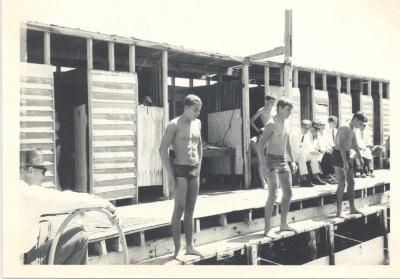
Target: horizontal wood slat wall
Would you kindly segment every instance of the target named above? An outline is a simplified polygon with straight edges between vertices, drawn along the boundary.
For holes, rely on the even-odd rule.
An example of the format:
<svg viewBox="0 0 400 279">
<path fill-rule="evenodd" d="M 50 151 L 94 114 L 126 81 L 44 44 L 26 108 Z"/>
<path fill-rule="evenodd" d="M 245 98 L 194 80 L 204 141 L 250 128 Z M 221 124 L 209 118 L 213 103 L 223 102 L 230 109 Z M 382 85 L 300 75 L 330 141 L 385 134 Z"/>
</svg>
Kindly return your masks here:
<svg viewBox="0 0 400 279">
<path fill-rule="evenodd" d="M 329 116 L 329 98 L 328 93 L 327 91 L 319 90 L 314 90 L 314 108 L 313 108 L 315 113 L 314 115 L 315 119 L 313 120 L 319 120 L 325 123 L 326 121 L 326 124 Z"/>
<path fill-rule="evenodd" d="M 383 119 L 380 121 L 382 121 L 383 129 L 383 142 L 381 143 L 385 144 L 387 139 L 390 135 L 390 99 L 388 99 L 382 98 L 382 113 Z"/>
<path fill-rule="evenodd" d="M 162 171 L 163 171 L 161 159 L 159 153 L 159 148 L 164 130 L 163 125 L 163 108 L 159 107 L 152 107 L 140 105 L 138 108 L 138 154 L 139 176 L 138 185 L 139 187 L 143 186 L 162 185 Z"/>
<path fill-rule="evenodd" d="M 293 105 L 293 107 L 291 115 L 289 119 L 291 128 L 293 129 L 298 128 L 300 129 L 301 117 L 301 97 L 299 88 L 292 88 L 291 96 L 290 100 L 292 101 Z"/>
<path fill-rule="evenodd" d="M 370 139 L 365 139 L 366 142 L 373 143 L 373 134 L 374 136 L 373 130 L 374 132 L 373 126 L 374 121 L 373 104 L 373 100 L 371 96 L 362 95 L 361 98 L 361 108 L 360 110 L 364 113 L 368 120 L 365 130 L 371 137 Z"/>
<path fill-rule="evenodd" d="M 340 93 L 340 105 L 339 103 L 340 109 L 340 126 L 345 124 L 349 122 L 351 120 L 352 116 L 352 100 L 351 95 Z"/>
<path fill-rule="evenodd" d="M 54 131 L 54 80 L 53 73 L 55 68 L 49 65 L 28 63 L 21 63 L 20 90 L 20 150 L 39 148 L 43 151 L 45 162 L 48 169 L 42 187 L 56 188 L 55 177 L 55 156 L 54 152 L 55 148 Z"/>
<path fill-rule="evenodd" d="M 89 77 L 89 97 L 91 129 L 91 150 L 92 178 L 93 193 L 107 199 L 119 199 L 136 197 L 137 193 L 137 100 L 137 78 L 135 73 L 116 72 L 95 70 L 90 70 L 88 75 Z"/>
</svg>

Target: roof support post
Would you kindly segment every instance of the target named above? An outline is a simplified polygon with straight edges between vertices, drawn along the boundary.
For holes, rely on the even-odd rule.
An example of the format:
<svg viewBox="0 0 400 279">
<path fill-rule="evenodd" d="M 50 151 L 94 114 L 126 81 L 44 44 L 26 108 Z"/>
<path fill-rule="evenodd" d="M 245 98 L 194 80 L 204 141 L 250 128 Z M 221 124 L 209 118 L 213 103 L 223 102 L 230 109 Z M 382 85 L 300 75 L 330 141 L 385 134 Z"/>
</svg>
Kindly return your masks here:
<svg viewBox="0 0 400 279">
<path fill-rule="evenodd" d="M 169 112 L 168 91 L 168 51 L 169 50 L 165 49 L 162 52 L 162 83 L 163 105 L 163 125 L 165 131 L 169 121 Z M 164 167 L 163 170 L 163 194 L 165 198 L 169 198 L 171 196 L 169 192 L 168 181 L 166 171 Z"/>
<path fill-rule="evenodd" d="M 246 59 L 243 63 L 242 78 L 242 106 L 243 110 L 242 111 L 243 123 L 242 128 L 243 126 L 243 150 L 244 154 L 243 158 L 244 168 L 244 185 L 247 190 L 250 186 L 251 182 L 250 147 L 249 148 L 250 140 L 250 117 L 249 86 L 249 63 Z"/>
</svg>

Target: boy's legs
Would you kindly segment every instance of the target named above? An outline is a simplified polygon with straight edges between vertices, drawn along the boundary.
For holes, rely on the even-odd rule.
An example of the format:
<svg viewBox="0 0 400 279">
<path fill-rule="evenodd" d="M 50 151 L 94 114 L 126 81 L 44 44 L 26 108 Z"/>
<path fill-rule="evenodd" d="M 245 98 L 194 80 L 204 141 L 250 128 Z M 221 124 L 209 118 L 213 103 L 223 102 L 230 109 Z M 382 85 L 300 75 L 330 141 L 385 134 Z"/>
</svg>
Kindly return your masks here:
<svg viewBox="0 0 400 279">
<path fill-rule="evenodd" d="M 279 182 L 282 188 L 283 196 L 282 194 L 281 207 L 281 223 L 280 227 L 281 231 L 284 230 L 294 231 L 294 229 L 289 226 L 287 221 L 287 217 L 290 205 L 290 203 L 292 196 L 292 178 L 291 173 L 289 169 L 286 169 L 288 170 L 278 173 Z"/>
<path fill-rule="evenodd" d="M 355 198 L 354 187 L 355 183 L 354 178 L 354 173 L 352 169 L 350 167 L 345 175 L 347 183 L 347 191 L 349 199 L 350 213 L 353 214 L 358 213 L 363 214 L 355 208 L 354 199 Z"/>
<path fill-rule="evenodd" d="M 172 217 L 171 222 L 172 235 L 174 240 L 175 250 L 174 257 L 176 257 L 180 249 L 181 243 L 181 219 L 186 206 L 187 191 L 188 187 L 188 182 L 186 178 L 180 177 L 175 177 L 174 200 L 174 208 Z"/>
<path fill-rule="evenodd" d="M 193 215 L 196 202 L 199 190 L 200 181 L 199 177 L 195 177 L 189 181 L 188 186 L 187 192 L 186 203 L 184 214 L 184 226 L 186 242 L 186 254 L 192 254 L 202 256 L 199 252 L 193 248 Z"/>
<path fill-rule="evenodd" d="M 341 215 L 342 205 L 343 196 L 344 192 L 344 189 L 346 185 L 346 179 L 345 174 L 342 168 L 335 166 L 335 175 L 338 182 L 337 195 L 337 214 L 335 215 L 339 216 Z M 353 171 L 352 168 L 350 168 L 348 169 L 352 172 Z"/>
<path fill-rule="evenodd" d="M 267 167 L 266 174 L 267 181 L 268 187 L 268 197 L 265 206 L 265 212 L 264 216 L 265 222 L 265 227 L 264 234 L 267 235 L 271 228 L 271 221 L 273 209 L 273 206 L 277 198 L 277 178 L 275 172 L 276 171 L 270 171 Z"/>
</svg>

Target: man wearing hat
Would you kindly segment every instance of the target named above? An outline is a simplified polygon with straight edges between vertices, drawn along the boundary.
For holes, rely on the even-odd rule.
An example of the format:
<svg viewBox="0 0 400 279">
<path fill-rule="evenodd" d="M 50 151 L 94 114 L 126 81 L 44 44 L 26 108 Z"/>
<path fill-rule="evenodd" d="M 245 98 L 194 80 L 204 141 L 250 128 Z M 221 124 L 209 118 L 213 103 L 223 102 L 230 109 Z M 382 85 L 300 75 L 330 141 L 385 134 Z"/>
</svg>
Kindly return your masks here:
<svg viewBox="0 0 400 279">
<path fill-rule="evenodd" d="M 114 222 L 119 222 L 119 218 L 117 214 L 116 209 L 110 202 L 101 198 L 84 193 L 80 193 L 69 191 L 62 192 L 52 189 L 48 189 L 40 186 L 47 170 L 42 151 L 38 149 L 20 151 L 20 183 L 21 187 L 20 192 L 20 211 L 21 253 L 24 257 L 24 264 L 31 264 L 36 263 L 43 264 L 47 264 L 52 240 L 48 234 L 43 243 L 38 243 L 39 227 L 39 222 L 42 215 L 47 214 L 54 214 L 71 212 L 76 209 L 90 207 L 102 207 L 110 211 L 113 215 Z M 68 228 L 61 236 L 54 257 L 54 264 L 68 264 L 72 265 L 87 264 L 87 257 L 88 241 L 87 234 L 81 226 L 75 227 Z"/>
</svg>

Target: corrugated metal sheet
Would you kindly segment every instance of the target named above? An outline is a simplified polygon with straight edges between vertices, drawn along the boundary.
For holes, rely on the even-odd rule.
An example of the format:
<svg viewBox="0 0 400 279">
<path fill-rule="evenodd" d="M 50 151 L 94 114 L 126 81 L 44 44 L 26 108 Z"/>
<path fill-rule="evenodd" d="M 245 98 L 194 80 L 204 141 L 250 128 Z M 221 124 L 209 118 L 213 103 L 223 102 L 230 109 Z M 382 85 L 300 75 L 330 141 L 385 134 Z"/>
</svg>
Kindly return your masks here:
<svg viewBox="0 0 400 279">
<path fill-rule="evenodd" d="M 163 126 L 163 108 L 159 107 L 152 107 L 139 105 L 138 110 L 138 164 L 138 171 L 139 175 L 138 180 L 138 186 L 162 185 L 162 175 L 163 171 L 161 159 L 159 153 L 159 148 L 164 129 Z"/>
<path fill-rule="evenodd" d="M 136 197 L 137 177 L 137 80 L 136 74 L 132 73 L 113 72 L 107 71 L 92 70 L 88 72 L 89 84 L 89 98 L 91 126 L 91 135 L 92 161 L 93 170 L 92 177 L 93 192 L 96 194 L 108 199 Z"/>
<path fill-rule="evenodd" d="M 54 119 L 54 76 L 53 78 L 54 67 L 48 65 L 28 63 L 21 63 L 20 90 L 20 150 L 28 149 L 39 148 L 43 151 L 48 170 L 42 186 L 52 188 L 56 188 L 55 183 L 55 169 L 54 164 L 55 160 Z"/>
</svg>

